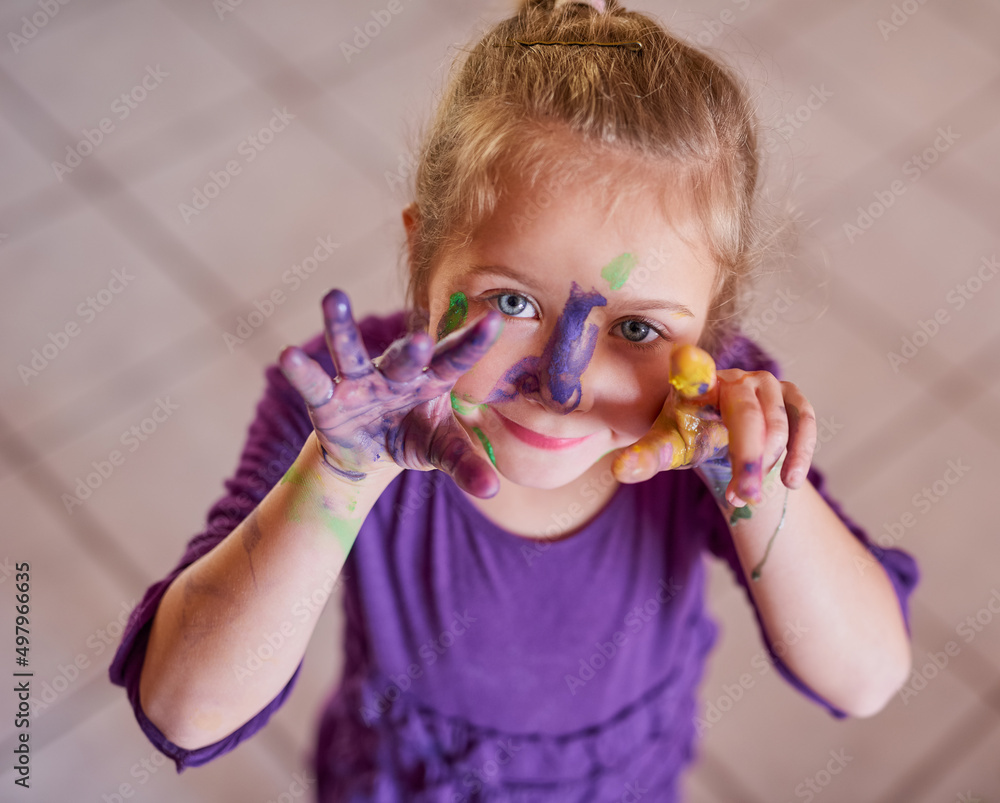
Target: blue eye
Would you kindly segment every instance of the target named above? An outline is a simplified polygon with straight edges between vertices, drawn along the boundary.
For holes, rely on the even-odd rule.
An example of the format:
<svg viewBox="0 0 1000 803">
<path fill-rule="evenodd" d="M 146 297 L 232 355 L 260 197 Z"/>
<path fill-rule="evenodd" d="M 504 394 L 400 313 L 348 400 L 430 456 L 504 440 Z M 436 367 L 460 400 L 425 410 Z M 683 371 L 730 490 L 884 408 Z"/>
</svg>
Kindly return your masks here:
<svg viewBox="0 0 1000 803">
<path fill-rule="evenodd" d="M 640 343 L 645 342 L 650 333 L 656 334 L 650 325 L 638 320 L 630 320 L 624 322 L 620 325 L 622 333 L 625 339 L 635 343 Z"/>
<path fill-rule="evenodd" d="M 509 317 L 522 318 L 530 318 L 535 317 L 535 308 L 527 297 L 520 294 L 507 292 L 490 297 L 490 301 L 494 302 L 498 310 Z"/>
</svg>

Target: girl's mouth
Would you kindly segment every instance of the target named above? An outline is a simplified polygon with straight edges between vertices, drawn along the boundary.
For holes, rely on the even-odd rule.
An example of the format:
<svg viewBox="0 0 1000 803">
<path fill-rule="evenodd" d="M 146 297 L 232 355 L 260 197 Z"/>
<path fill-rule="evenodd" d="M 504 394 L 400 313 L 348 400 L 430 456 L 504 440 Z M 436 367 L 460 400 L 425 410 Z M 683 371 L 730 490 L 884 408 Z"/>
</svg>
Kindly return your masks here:
<svg viewBox="0 0 1000 803">
<path fill-rule="evenodd" d="M 590 435 L 579 438 L 551 438 L 528 429 L 514 422 L 492 409 L 493 412 L 509 432 L 523 442 L 531 446 L 547 450 L 562 450 L 578 445 L 589 439 Z"/>
</svg>

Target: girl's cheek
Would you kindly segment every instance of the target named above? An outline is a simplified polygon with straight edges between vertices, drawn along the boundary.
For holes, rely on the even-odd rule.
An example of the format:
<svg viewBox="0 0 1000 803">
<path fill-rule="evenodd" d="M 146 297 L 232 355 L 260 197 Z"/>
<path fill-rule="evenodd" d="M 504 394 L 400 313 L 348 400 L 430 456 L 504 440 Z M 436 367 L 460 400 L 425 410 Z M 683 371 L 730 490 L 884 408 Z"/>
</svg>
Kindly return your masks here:
<svg viewBox="0 0 1000 803">
<path fill-rule="evenodd" d="M 475 404 L 481 403 L 504 374 L 518 359 L 509 354 L 510 350 L 503 342 L 504 337 L 502 334 L 500 340 L 468 371 L 459 378 L 452 391 L 464 401 Z"/>
</svg>

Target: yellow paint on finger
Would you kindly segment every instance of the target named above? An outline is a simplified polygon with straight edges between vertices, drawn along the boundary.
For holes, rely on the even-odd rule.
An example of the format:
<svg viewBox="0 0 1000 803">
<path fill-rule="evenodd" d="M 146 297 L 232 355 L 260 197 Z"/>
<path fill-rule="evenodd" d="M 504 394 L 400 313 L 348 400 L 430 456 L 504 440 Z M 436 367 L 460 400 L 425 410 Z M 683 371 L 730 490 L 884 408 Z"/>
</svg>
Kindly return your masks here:
<svg viewBox="0 0 1000 803">
<path fill-rule="evenodd" d="M 695 398 L 709 392 L 717 382 L 716 368 L 713 358 L 706 351 L 690 344 L 683 344 L 675 349 L 671 355 L 669 381 L 683 398 Z"/>
</svg>

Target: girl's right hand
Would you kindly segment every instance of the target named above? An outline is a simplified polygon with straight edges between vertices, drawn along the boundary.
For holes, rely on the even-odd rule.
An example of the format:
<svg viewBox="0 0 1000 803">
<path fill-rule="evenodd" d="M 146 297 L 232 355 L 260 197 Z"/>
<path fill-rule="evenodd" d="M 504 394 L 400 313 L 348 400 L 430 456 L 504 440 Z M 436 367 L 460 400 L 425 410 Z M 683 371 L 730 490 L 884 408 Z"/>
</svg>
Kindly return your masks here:
<svg viewBox="0 0 1000 803">
<path fill-rule="evenodd" d="M 370 359 L 352 315 L 348 296 L 335 288 L 323 298 L 326 340 L 337 374 L 333 380 L 322 367 L 296 346 L 285 347 L 277 361 L 286 378 L 304 399 L 327 465 L 339 477 L 361 482 L 368 475 L 399 467 L 420 470 L 440 469 L 452 476 L 460 488 L 477 497 L 492 497 L 499 488 L 499 480 L 489 462 L 478 451 L 454 415 L 449 392 L 460 376 L 473 367 L 497 339 L 502 327 L 502 316 L 496 310 L 436 343 L 426 332 L 415 332 L 393 343 L 376 362 Z"/>
</svg>

